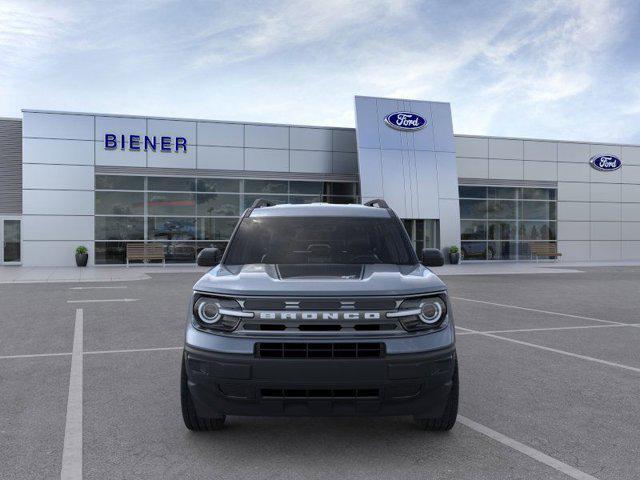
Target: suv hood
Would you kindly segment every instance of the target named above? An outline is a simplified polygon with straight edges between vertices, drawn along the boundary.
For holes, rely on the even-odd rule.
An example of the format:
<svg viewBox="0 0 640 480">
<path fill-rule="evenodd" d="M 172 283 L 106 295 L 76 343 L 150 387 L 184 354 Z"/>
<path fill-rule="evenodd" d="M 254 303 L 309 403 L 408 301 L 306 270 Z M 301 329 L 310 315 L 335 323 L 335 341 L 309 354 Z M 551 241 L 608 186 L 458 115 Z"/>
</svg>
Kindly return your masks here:
<svg viewBox="0 0 640 480">
<path fill-rule="evenodd" d="M 340 296 L 369 295 L 373 296 L 392 295 L 406 295 L 427 293 L 444 290 L 446 286 L 433 272 L 421 265 L 398 265 L 380 264 L 347 266 L 338 266 L 332 274 L 326 272 L 331 269 L 321 265 L 317 274 L 313 274 L 313 265 L 300 267 L 300 275 L 291 274 L 291 266 L 282 266 L 267 264 L 253 264 L 240 266 L 217 266 L 205 274 L 193 287 L 197 291 L 238 296 Z M 312 273 L 301 274 L 305 269 Z M 354 267 L 359 272 L 353 275 Z M 287 275 L 281 274 L 287 268 Z"/>
</svg>

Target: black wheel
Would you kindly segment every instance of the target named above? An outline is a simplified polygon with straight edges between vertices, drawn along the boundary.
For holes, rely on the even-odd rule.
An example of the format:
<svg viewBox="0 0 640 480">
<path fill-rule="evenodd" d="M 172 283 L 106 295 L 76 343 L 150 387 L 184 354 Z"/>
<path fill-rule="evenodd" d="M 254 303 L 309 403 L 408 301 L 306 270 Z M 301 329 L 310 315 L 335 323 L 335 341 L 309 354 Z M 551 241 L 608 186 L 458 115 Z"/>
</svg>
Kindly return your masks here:
<svg viewBox="0 0 640 480">
<path fill-rule="evenodd" d="M 456 357 L 454 367 L 453 382 L 444 412 L 440 417 L 434 418 L 415 418 L 415 422 L 420 429 L 430 431 L 448 431 L 453 427 L 456 421 L 458 409 L 459 388 L 458 369 L 458 363 Z"/>
<path fill-rule="evenodd" d="M 213 418 L 207 418 L 198 416 L 187 385 L 187 378 L 185 366 L 186 355 L 183 355 L 181 373 L 181 384 L 180 389 L 182 414 L 185 425 L 189 430 L 196 431 L 209 431 L 220 430 L 224 425 L 226 417 L 223 415 Z"/>
</svg>

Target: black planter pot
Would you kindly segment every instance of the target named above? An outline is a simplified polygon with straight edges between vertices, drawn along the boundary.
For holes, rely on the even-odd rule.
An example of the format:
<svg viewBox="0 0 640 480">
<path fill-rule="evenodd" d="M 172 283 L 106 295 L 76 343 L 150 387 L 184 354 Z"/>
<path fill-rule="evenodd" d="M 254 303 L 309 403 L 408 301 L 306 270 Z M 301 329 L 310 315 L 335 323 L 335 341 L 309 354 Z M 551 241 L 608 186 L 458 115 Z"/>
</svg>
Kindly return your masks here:
<svg viewBox="0 0 640 480">
<path fill-rule="evenodd" d="M 80 254 L 82 253 L 76 253 L 75 257 L 77 266 L 80 267 L 85 267 L 87 266 L 88 258 L 88 253 Z"/>
<path fill-rule="evenodd" d="M 449 257 L 451 265 L 452 264 L 458 264 L 460 260 L 460 253 L 458 252 L 456 253 L 449 253 Z"/>
</svg>

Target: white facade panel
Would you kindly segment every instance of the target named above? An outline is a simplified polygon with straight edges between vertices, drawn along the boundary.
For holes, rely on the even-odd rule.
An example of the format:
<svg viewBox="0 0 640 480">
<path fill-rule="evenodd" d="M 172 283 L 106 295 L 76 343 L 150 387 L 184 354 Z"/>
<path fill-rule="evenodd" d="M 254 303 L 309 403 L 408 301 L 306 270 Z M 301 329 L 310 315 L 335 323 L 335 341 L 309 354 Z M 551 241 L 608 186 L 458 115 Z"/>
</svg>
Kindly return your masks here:
<svg viewBox="0 0 640 480">
<path fill-rule="evenodd" d="M 590 173 L 591 167 L 587 162 L 579 163 L 570 163 L 560 162 L 557 164 L 558 172 L 558 181 L 587 182 L 590 180 Z"/>
<path fill-rule="evenodd" d="M 615 240 L 621 240 L 621 231 L 619 222 L 596 222 L 592 221 L 590 224 L 591 233 L 590 231 L 590 237 L 592 241 Z"/>
<path fill-rule="evenodd" d="M 458 177 L 463 178 L 480 178 L 487 179 L 489 176 L 489 163 L 488 159 L 478 158 L 465 158 L 457 157 L 457 167 Z"/>
<path fill-rule="evenodd" d="M 276 150 L 260 148 L 259 149 L 249 148 L 245 148 L 245 169 L 253 171 L 274 171 L 289 172 L 289 150 Z"/>
<path fill-rule="evenodd" d="M 620 203 L 590 203 L 590 220 L 593 222 L 603 221 L 612 222 L 617 222 L 621 220 L 621 207 Z"/>
<path fill-rule="evenodd" d="M 623 203 L 621 206 L 621 215 L 622 221 L 640 221 L 640 203 Z"/>
<path fill-rule="evenodd" d="M 75 241 L 22 241 L 22 266 L 64 266 L 75 267 L 75 250 L 80 242 Z M 89 253 L 89 261 L 88 265 L 92 267 L 94 255 L 93 242 L 89 241 L 84 243 Z"/>
<path fill-rule="evenodd" d="M 354 130 L 342 130 L 336 129 L 332 131 L 332 148 L 334 152 L 357 152 L 356 133 Z"/>
<path fill-rule="evenodd" d="M 624 165 L 621 169 L 621 179 L 622 183 L 640 184 L 640 166 L 630 165 Z"/>
<path fill-rule="evenodd" d="M 377 117 L 378 133 L 380 144 L 380 148 L 384 150 L 387 149 L 399 150 L 397 149 L 407 148 L 403 143 L 407 134 L 395 129 L 387 127 L 384 123 L 384 118 L 390 114 L 402 110 L 407 110 L 401 101 L 392 99 L 377 99 Z"/>
<path fill-rule="evenodd" d="M 100 116 L 96 116 L 95 121 L 96 141 L 104 142 L 107 133 L 116 135 L 119 146 L 121 142 L 121 136 L 125 134 L 125 142 L 128 148 L 130 135 L 137 135 L 143 138 L 147 133 L 147 120 L 143 118 Z"/>
<path fill-rule="evenodd" d="M 156 136 L 160 142 L 159 137 L 166 136 L 174 138 L 175 137 L 185 137 L 188 145 L 196 145 L 196 122 L 194 121 L 171 120 L 153 119 L 148 119 L 147 123 L 148 135 L 149 137 Z M 175 144 L 171 146 L 175 148 Z"/>
<path fill-rule="evenodd" d="M 572 221 L 562 221 L 558 222 L 557 231 L 557 236 L 558 240 L 589 240 L 590 236 L 590 225 L 588 221 L 584 222 Z"/>
<path fill-rule="evenodd" d="M 26 215 L 22 217 L 22 239 L 27 241 L 32 240 L 50 240 L 89 241 L 93 241 L 94 237 L 94 216 L 66 216 L 48 215 L 44 216 L 32 215 Z"/>
<path fill-rule="evenodd" d="M 458 186 L 457 175 L 456 158 L 454 153 L 444 152 L 436 152 L 438 183 L 438 194 L 439 198 L 447 198 L 458 199 Z"/>
<path fill-rule="evenodd" d="M 24 112 L 22 125 L 23 133 L 23 137 L 52 138 L 63 139 L 88 140 L 94 140 L 94 117 L 90 115 L 64 114 L 48 113 Z"/>
<path fill-rule="evenodd" d="M 92 144 L 95 148 L 95 161 L 96 165 L 117 166 L 146 167 L 147 165 L 147 154 L 144 150 L 138 151 L 134 151 L 127 149 L 104 149 L 104 142 L 93 142 Z"/>
<path fill-rule="evenodd" d="M 442 212 L 446 212 L 446 214 L 440 216 L 440 227 L 441 247 L 446 248 L 453 245 L 460 246 L 460 228 L 459 205 L 458 200 L 450 199 L 440 199 L 439 205 Z"/>
<path fill-rule="evenodd" d="M 262 148 L 279 149 L 287 149 L 290 147 L 289 138 L 289 127 L 272 126 L 262 125 L 253 125 L 249 124 L 245 126 L 245 146 L 248 147 Z"/>
<path fill-rule="evenodd" d="M 522 160 L 523 158 L 523 152 L 524 144 L 523 140 L 489 138 L 489 158 L 501 159 Z"/>
<path fill-rule="evenodd" d="M 56 189 L 79 190 L 93 190 L 94 186 L 94 166 L 58 165 L 36 164 L 23 164 L 23 189 Z"/>
<path fill-rule="evenodd" d="M 619 145 L 605 144 L 592 144 L 590 147 L 590 152 L 591 156 L 600 155 L 610 155 L 621 156 L 621 148 Z"/>
<path fill-rule="evenodd" d="M 640 184 L 635 185 L 627 184 L 621 184 L 621 202 L 640 202 Z"/>
<path fill-rule="evenodd" d="M 577 201 L 588 202 L 590 197 L 589 183 L 574 183 L 558 182 L 558 200 L 563 201 Z"/>
<path fill-rule="evenodd" d="M 620 202 L 621 196 L 621 185 L 617 184 L 590 183 L 590 200 L 593 202 Z"/>
<path fill-rule="evenodd" d="M 332 172 L 340 174 L 358 174 L 358 161 L 356 153 L 342 152 L 332 152 Z"/>
<path fill-rule="evenodd" d="M 640 165 L 640 147 L 636 146 L 622 146 L 621 149 L 620 159 L 621 159 L 623 165 Z"/>
<path fill-rule="evenodd" d="M 524 180 L 556 181 L 557 181 L 557 163 L 553 162 L 537 161 L 524 161 Z"/>
<path fill-rule="evenodd" d="M 453 128 L 452 123 L 451 108 L 449 103 L 441 103 L 435 102 L 431 104 L 431 113 L 434 130 L 433 134 L 435 143 L 435 150 L 439 152 L 455 152 L 455 145 L 453 135 Z"/>
<path fill-rule="evenodd" d="M 392 209 L 402 218 L 413 218 L 413 195 L 406 195 L 405 188 L 396 188 L 400 185 L 407 185 L 410 170 L 406 163 L 408 160 L 403 159 L 402 150 L 393 150 L 381 150 L 381 158 L 384 198 Z"/>
<path fill-rule="evenodd" d="M 363 97 L 356 97 L 356 120 L 357 128 L 356 132 L 358 149 L 369 149 L 381 147 L 378 131 L 378 120 L 377 103 L 375 98 Z"/>
<path fill-rule="evenodd" d="M 89 141 L 31 138 L 24 138 L 22 157 L 23 163 L 56 164 L 79 165 L 94 165 L 94 142 Z"/>
<path fill-rule="evenodd" d="M 290 132 L 290 148 L 293 150 L 309 150 L 332 151 L 332 132 L 330 129 L 314 128 L 309 128 L 291 127 Z"/>
<path fill-rule="evenodd" d="M 442 207 L 440 203 L 444 201 L 439 198 L 438 187 L 436 180 L 438 177 L 436 155 L 434 152 L 424 151 L 416 151 L 415 156 L 416 164 L 417 186 L 418 184 L 417 197 L 418 205 L 417 218 L 424 219 L 434 219 L 441 218 L 440 212 Z M 459 217 L 459 204 L 456 200 L 456 208 L 449 210 L 443 210 L 449 215 Z M 460 226 L 458 220 L 458 232 Z M 441 240 L 442 238 L 442 226 L 441 228 Z"/>
<path fill-rule="evenodd" d="M 178 152 L 173 151 L 169 152 L 164 152 L 159 150 L 153 151 L 147 151 L 147 167 L 173 168 L 196 169 L 196 146 L 188 144 L 186 153 L 182 149 Z"/>
<path fill-rule="evenodd" d="M 640 260 L 640 241 L 621 241 L 621 260 Z"/>
<path fill-rule="evenodd" d="M 621 183 L 621 174 L 624 167 L 615 171 L 599 171 L 595 169 L 590 167 L 590 181 L 593 183 Z"/>
<path fill-rule="evenodd" d="M 202 169 L 233 170 L 244 170 L 244 152 L 243 148 L 235 147 L 226 147 L 204 146 L 197 146 L 197 168 Z"/>
<path fill-rule="evenodd" d="M 624 222 L 621 224 L 622 236 L 622 240 L 627 240 L 640 241 L 640 222 Z"/>
<path fill-rule="evenodd" d="M 454 149 L 452 139 L 448 144 L 445 138 L 449 127 L 445 125 L 439 126 L 440 121 L 451 124 L 451 119 L 446 119 L 446 111 L 443 107 L 437 108 L 435 103 L 414 101 L 400 102 L 400 109 L 421 115 L 426 121 L 426 126 L 418 131 L 402 133 L 403 148 L 411 150 L 425 150 L 432 151 L 442 149 Z M 384 131 L 392 129 L 384 128 Z M 436 142 L 440 145 L 437 148 Z M 436 135 L 439 139 L 436 141 Z"/>
<path fill-rule="evenodd" d="M 621 259 L 621 241 L 592 241 L 590 246 L 591 248 L 591 255 L 590 259 L 593 261 L 616 261 Z"/>
<path fill-rule="evenodd" d="M 362 197 L 383 198 L 384 196 L 382 178 L 382 170 L 381 153 L 379 149 L 360 148 L 358 155 L 358 160 L 360 175 L 360 185 Z M 366 174 L 362 175 L 365 170 Z"/>
<path fill-rule="evenodd" d="M 583 221 L 588 222 L 590 219 L 590 204 L 586 202 L 561 202 L 563 201 L 557 203 L 557 217 L 559 221 Z"/>
<path fill-rule="evenodd" d="M 590 256 L 590 241 L 558 241 L 557 244 L 558 251 L 562 254 L 561 261 L 580 261 L 589 260 Z"/>
<path fill-rule="evenodd" d="M 488 158 L 489 154 L 489 141 L 487 138 L 477 137 L 469 137 L 455 136 L 454 138 L 456 153 L 457 157 L 480 158 Z"/>
<path fill-rule="evenodd" d="M 558 158 L 558 146 L 557 142 L 535 141 L 524 141 L 524 160 L 533 160 L 542 161 L 557 162 Z"/>
<path fill-rule="evenodd" d="M 521 160 L 503 160 L 489 159 L 489 179 L 500 179 L 523 180 L 524 176 L 524 162 Z"/>
<path fill-rule="evenodd" d="M 244 147 L 244 124 L 239 124 L 216 122 L 197 122 L 197 141 L 198 145 L 220 146 L 239 147 Z"/>
<path fill-rule="evenodd" d="M 25 190 L 23 193 L 23 215 L 94 215 L 94 191 L 50 190 Z"/>
<path fill-rule="evenodd" d="M 581 143 L 559 142 L 558 145 L 558 162 L 588 163 L 591 156 L 590 144 Z"/>
<path fill-rule="evenodd" d="M 290 150 L 290 172 L 332 173 L 332 155 L 330 151 L 316 151 Z"/>
</svg>

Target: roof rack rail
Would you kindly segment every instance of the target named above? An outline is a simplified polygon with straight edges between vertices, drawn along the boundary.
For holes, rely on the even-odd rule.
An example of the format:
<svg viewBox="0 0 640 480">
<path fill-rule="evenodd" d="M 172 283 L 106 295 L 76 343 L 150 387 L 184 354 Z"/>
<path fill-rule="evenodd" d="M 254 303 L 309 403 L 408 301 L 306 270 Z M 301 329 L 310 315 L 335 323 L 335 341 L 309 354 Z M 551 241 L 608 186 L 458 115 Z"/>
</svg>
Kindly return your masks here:
<svg viewBox="0 0 640 480">
<path fill-rule="evenodd" d="M 385 200 L 381 199 L 373 199 L 363 204 L 366 206 L 376 207 L 381 208 L 386 208 L 388 209 L 389 207 Z"/>
<path fill-rule="evenodd" d="M 263 207 L 268 207 L 277 205 L 273 202 L 262 198 L 259 198 L 255 200 L 250 208 L 253 209 Z"/>
</svg>

